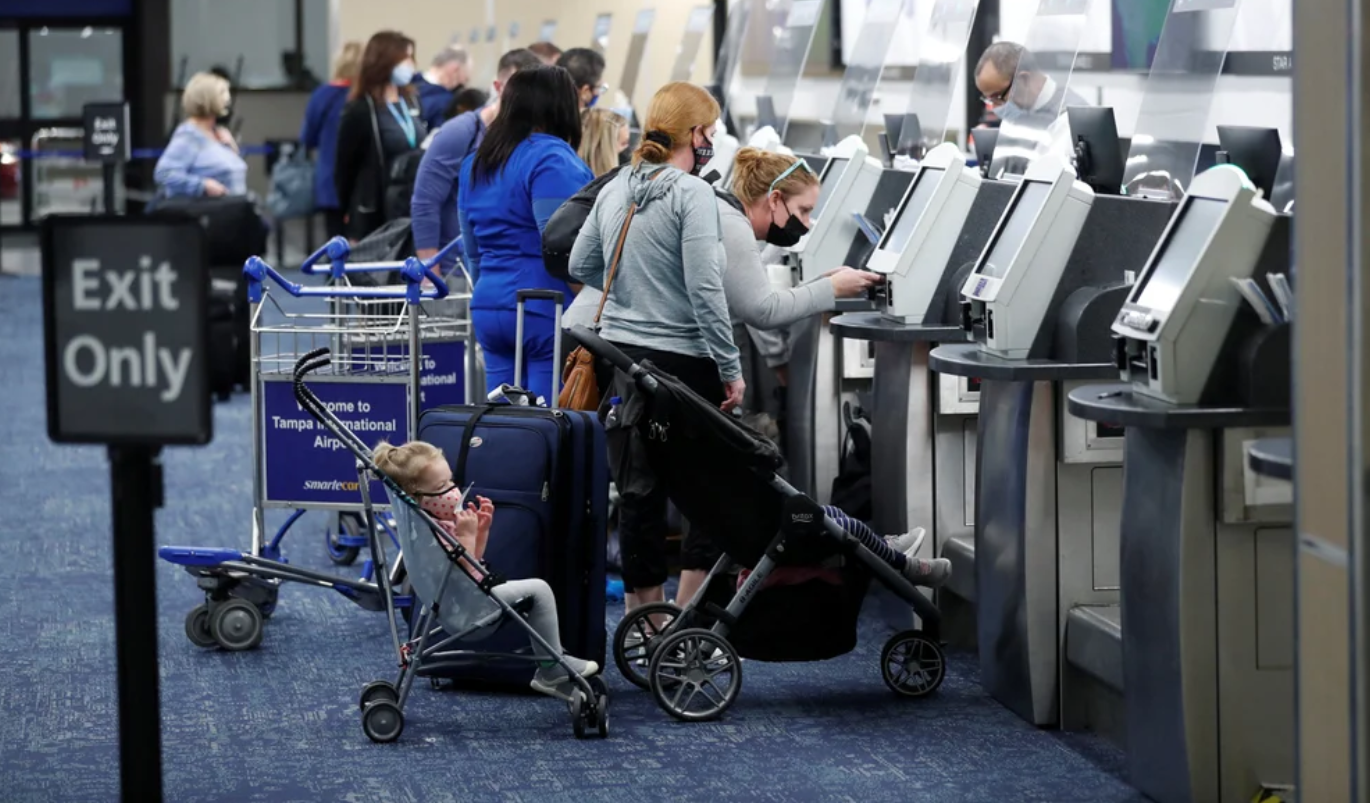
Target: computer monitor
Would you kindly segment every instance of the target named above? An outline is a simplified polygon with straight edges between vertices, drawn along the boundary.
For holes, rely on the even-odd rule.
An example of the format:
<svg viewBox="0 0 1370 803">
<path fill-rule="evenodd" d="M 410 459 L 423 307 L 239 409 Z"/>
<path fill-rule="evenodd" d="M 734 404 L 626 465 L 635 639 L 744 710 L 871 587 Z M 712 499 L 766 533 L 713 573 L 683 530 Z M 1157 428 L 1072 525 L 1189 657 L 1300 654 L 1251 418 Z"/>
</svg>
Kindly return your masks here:
<svg viewBox="0 0 1370 803">
<path fill-rule="evenodd" d="M 1125 168 L 1124 155 L 1118 135 L 1113 110 L 1108 107 L 1072 107 L 1067 108 L 1068 122 L 1074 147 L 1075 165 L 1078 178 L 1090 186 L 1096 194 L 1116 195 L 1121 194 Z"/>
<path fill-rule="evenodd" d="M 868 269 L 889 275 L 882 312 L 885 318 L 911 324 L 921 323 L 927 314 L 982 182 L 978 169 L 967 167 L 959 147 L 952 143 L 944 143 L 928 153 L 896 208 L 893 221 L 883 234 L 867 264 Z"/>
<path fill-rule="evenodd" d="M 775 108 L 774 99 L 768 95 L 758 95 L 756 99 L 756 129 L 770 127 L 779 132 L 780 122 Z"/>
<path fill-rule="evenodd" d="M 923 136 L 920 120 L 916 114 L 905 114 L 901 124 L 898 137 L 895 141 L 895 153 L 900 155 L 917 157 L 921 155 Z"/>
<path fill-rule="evenodd" d="M 1256 187 L 1268 198 L 1272 197 L 1283 151 L 1278 130 L 1269 128 L 1238 126 L 1217 126 L 1220 151 L 1218 159 L 1239 167 Z"/>
<path fill-rule="evenodd" d="M 1272 205 L 1258 196 L 1255 185 L 1237 168 L 1221 164 L 1197 176 L 1152 253 L 1138 281 L 1116 317 L 1112 329 L 1120 340 L 1120 368 L 1136 392 L 1178 405 L 1198 402 L 1234 319 L 1245 302 L 1232 280 L 1253 277 L 1276 216 Z"/>
<path fill-rule="evenodd" d="M 861 232 L 851 212 L 866 212 L 883 169 L 880 161 L 870 158 L 865 146 L 858 146 L 849 158 L 832 158 L 820 174 L 822 188 L 812 216 L 812 229 L 790 252 L 797 256 L 801 269 L 801 280 L 807 282 L 843 264 L 854 240 Z"/>
<path fill-rule="evenodd" d="M 960 292 L 970 301 L 969 323 L 983 351 L 1010 358 L 1026 358 L 1046 314 L 1095 197 L 1088 185 L 1075 179 L 1074 170 L 1053 154 L 1034 160 L 1003 213 L 973 272 L 969 275 Z"/>
<path fill-rule="evenodd" d="M 1293 153 L 1287 152 L 1282 155 L 1273 191 L 1270 197 L 1271 202 L 1276 211 L 1282 214 L 1292 214 L 1295 200 L 1295 157 Z"/>
</svg>

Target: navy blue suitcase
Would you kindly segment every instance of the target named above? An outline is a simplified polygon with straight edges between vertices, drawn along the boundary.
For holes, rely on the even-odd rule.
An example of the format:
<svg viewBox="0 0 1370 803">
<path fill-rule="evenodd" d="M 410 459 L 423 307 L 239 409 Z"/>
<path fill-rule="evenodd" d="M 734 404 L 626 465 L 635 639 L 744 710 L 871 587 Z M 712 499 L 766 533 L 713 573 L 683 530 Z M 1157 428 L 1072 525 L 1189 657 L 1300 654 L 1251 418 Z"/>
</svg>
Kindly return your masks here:
<svg viewBox="0 0 1370 803">
<path fill-rule="evenodd" d="M 491 498 L 497 508 L 484 560 L 493 571 L 510 580 L 540 576 L 548 582 L 557 598 L 561 638 L 565 651 L 606 666 L 605 590 L 609 476 L 604 428 L 594 413 L 500 404 L 445 406 L 427 410 L 420 416 L 418 437 L 443 449 L 459 486 L 474 483 L 473 493 Z M 425 675 L 500 685 L 527 686 L 535 667 L 528 661 L 486 659 L 437 666 Z M 453 645 L 452 649 L 499 653 L 528 653 L 526 632 L 507 623 L 485 638 Z"/>
</svg>

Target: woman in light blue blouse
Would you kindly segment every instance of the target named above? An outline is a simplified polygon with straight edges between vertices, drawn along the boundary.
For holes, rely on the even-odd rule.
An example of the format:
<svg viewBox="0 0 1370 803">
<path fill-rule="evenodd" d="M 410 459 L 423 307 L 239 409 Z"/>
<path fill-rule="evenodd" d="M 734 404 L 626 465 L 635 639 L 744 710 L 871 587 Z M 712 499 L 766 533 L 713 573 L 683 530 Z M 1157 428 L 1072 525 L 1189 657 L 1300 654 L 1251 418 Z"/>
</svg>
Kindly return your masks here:
<svg viewBox="0 0 1370 803">
<path fill-rule="evenodd" d="M 182 106 L 187 119 L 176 128 L 168 145 L 156 165 L 154 176 L 161 197 L 184 197 L 246 195 L 246 165 L 231 134 L 216 122 L 227 110 L 231 99 L 228 82 L 213 73 L 197 73 L 187 84 L 182 96 Z"/>
</svg>

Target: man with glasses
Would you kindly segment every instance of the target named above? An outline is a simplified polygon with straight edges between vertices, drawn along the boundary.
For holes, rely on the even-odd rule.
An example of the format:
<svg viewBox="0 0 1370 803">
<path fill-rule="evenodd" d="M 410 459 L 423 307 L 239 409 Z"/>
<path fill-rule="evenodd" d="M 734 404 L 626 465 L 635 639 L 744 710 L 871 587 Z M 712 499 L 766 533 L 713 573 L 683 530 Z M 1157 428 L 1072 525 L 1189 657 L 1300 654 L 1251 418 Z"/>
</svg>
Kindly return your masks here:
<svg viewBox="0 0 1370 803">
<path fill-rule="evenodd" d="M 602 81 L 606 65 L 604 57 L 596 51 L 586 48 L 573 48 L 564 52 L 558 60 L 556 65 L 567 70 L 571 75 L 578 90 L 580 107 L 582 111 L 595 105 L 608 88 Z"/>
<path fill-rule="evenodd" d="M 1067 107 L 1092 105 L 1079 95 L 1056 81 L 1038 68 L 1030 52 L 1020 45 L 1012 42 L 998 42 L 986 49 L 976 65 L 975 84 L 987 106 L 1003 122 L 1021 122 L 1037 128 L 1047 128 L 1059 117 L 1064 115 Z"/>
</svg>

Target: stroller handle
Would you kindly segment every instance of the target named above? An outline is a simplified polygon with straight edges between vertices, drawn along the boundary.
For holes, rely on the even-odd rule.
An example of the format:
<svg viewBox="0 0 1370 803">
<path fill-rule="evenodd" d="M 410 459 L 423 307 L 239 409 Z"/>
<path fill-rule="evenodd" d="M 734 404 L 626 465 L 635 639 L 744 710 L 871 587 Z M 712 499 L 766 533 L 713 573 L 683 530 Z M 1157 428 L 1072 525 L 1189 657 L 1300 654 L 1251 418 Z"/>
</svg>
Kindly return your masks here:
<svg viewBox="0 0 1370 803">
<path fill-rule="evenodd" d="M 656 392 L 657 380 L 641 366 L 633 362 L 626 354 L 603 339 L 597 334 L 587 327 L 578 325 L 571 328 L 571 332 L 577 342 L 598 358 L 605 360 L 630 377 L 639 387 L 648 392 Z"/>
</svg>

